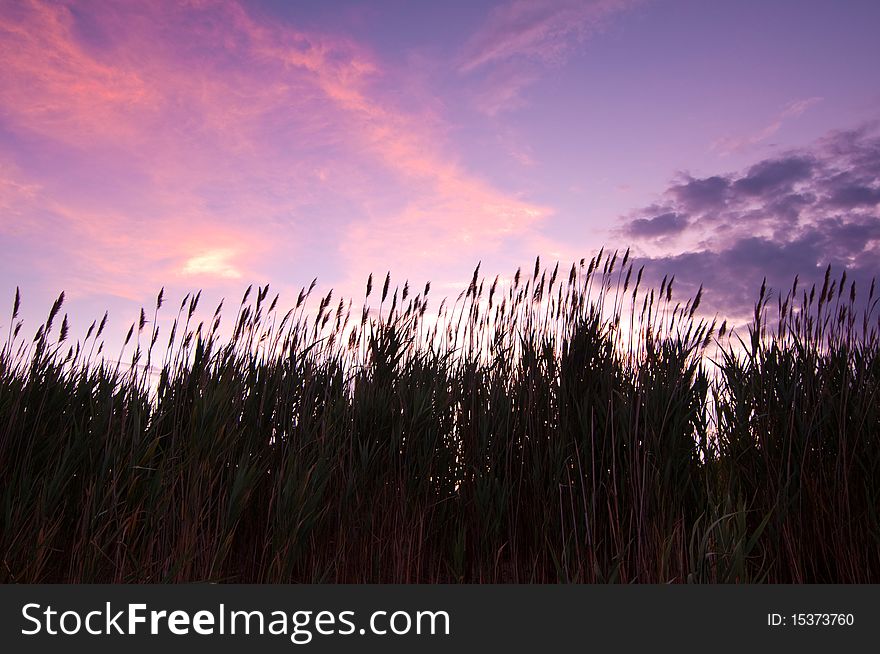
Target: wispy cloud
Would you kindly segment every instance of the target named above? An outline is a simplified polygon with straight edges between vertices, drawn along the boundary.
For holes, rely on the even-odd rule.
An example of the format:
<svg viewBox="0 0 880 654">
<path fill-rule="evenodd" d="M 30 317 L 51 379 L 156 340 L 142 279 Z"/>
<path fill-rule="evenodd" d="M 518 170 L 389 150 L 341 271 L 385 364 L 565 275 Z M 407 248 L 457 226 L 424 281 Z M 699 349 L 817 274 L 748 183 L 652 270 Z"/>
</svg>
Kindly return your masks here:
<svg viewBox="0 0 880 654">
<path fill-rule="evenodd" d="M 486 78 L 481 84 L 481 88 L 474 93 L 476 107 L 480 112 L 489 116 L 495 116 L 506 111 L 511 111 L 526 105 L 523 95 L 524 90 L 539 79 L 537 71 L 511 66 L 505 66 L 489 73 Z"/>
<path fill-rule="evenodd" d="M 820 97 L 812 97 L 794 101 L 785 106 L 769 124 L 760 130 L 750 135 L 737 137 L 727 136 L 714 141 L 710 149 L 723 155 L 727 155 L 744 151 L 766 141 L 778 132 L 787 120 L 799 117 L 811 107 L 824 99 Z"/>
<path fill-rule="evenodd" d="M 491 10 L 484 24 L 466 43 L 457 69 L 463 74 L 481 74 L 482 90 L 476 95 L 476 107 L 487 114 L 492 115 L 522 106 L 522 92 L 540 77 L 539 69 L 564 63 L 586 38 L 602 28 L 608 18 L 637 4 L 638 0 L 515 0 Z"/>
<path fill-rule="evenodd" d="M 517 58 L 549 64 L 557 63 L 564 59 L 577 44 L 601 26 L 603 21 L 610 15 L 628 8 L 634 4 L 632 0 L 515 0 L 492 10 L 485 24 L 468 42 L 459 69 L 464 72 L 470 72 L 490 64 L 502 62 Z"/>
</svg>

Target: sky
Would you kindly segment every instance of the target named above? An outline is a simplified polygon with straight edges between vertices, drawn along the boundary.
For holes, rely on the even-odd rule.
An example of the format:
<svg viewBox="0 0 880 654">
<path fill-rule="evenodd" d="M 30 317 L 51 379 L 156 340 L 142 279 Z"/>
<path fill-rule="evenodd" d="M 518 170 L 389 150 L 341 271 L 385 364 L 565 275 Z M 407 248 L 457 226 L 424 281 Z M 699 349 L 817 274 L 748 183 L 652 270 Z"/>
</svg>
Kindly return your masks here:
<svg viewBox="0 0 880 654">
<path fill-rule="evenodd" d="M 486 273 L 508 275 L 541 259 L 569 264 L 604 247 L 631 250 L 654 278 L 675 273 L 680 293 L 705 285 L 704 309 L 733 317 L 747 315 L 764 276 L 775 288 L 787 288 L 795 274 L 808 279 L 829 264 L 846 269 L 865 287 L 880 270 L 880 44 L 880 3 L 836 0 L 520 0 L 493 2 L 287 2 L 283 0 L 107 2 L 0 0 L 0 298 L 11 300 L 20 286 L 26 323 L 35 330 L 60 290 L 76 333 L 109 308 L 112 327 L 122 332 L 163 286 L 170 299 L 201 288 L 207 303 L 238 297 L 249 284 L 270 284 L 290 306 L 312 279 L 358 301 L 369 273 L 420 286 L 430 280 L 436 296 L 459 294 L 479 261 Z M 9 327 L 6 310 L 0 310 L 0 334 Z"/>
</svg>

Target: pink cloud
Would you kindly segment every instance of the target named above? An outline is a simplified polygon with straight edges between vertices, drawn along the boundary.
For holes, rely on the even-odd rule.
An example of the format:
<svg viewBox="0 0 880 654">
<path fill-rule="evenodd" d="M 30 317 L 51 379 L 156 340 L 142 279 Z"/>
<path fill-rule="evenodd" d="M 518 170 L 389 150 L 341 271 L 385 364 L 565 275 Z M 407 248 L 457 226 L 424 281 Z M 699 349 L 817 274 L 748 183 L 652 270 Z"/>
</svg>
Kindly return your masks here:
<svg viewBox="0 0 880 654">
<path fill-rule="evenodd" d="M 34 137 L 32 148 L 58 164 L 38 170 L 21 167 L 0 186 L 0 204 L 13 203 L 25 217 L 14 236 L 34 256 L 34 274 L 64 282 L 73 293 L 112 294 L 138 302 L 162 285 L 236 287 L 248 280 L 264 280 L 285 261 L 298 261 L 329 229 L 338 233 L 326 270 L 287 270 L 296 281 L 319 272 L 359 290 L 369 270 L 425 271 L 422 262 L 444 260 L 470 266 L 483 250 L 513 239 L 528 240 L 550 210 L 494 186 L 461 165 L 444 136 L 445 124 L 433 112 L 403 111 L 373 83 L 387 72 L 373 55 L 345 37 L 305 32 L 254 16 L 234 2 L 104 4 L 99 12 L 80 5 L 32 1 L 0 16 L 0 51 L 6 64 L 0 107 L 13 131 Z"/>
<path fill-rule="evenodd" d="M 120 114 L 136 112 L 154 104 L 157 99 L 149 84 L 135 71 L 115 64 L 102 62 L 90 55 L 72 37 L 73 17 L 69 8 L 62 4 L 51 4 L 31 0 L 13 5 L 0 16 L 0 55 L 4 62 L 4 82 L 0 87 L 0 106 L 20 126 L 56 137 L 73 136 L 75 131 L 81 137 L 100 135 L 104 138 L 124 135 L 115 129 L 127 126 L 128 121 L 117 120 Z"/>
</svg>

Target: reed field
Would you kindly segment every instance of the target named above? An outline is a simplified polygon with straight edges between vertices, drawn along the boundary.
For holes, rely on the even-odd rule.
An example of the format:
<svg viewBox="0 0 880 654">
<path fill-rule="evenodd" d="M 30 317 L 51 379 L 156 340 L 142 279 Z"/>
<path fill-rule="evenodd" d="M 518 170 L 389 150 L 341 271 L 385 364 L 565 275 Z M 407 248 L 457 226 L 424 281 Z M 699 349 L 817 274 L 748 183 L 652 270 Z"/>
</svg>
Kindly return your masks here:
<svg viewBox="0 0 880 654">
<path fill-rule="evenodd" d="M 368 280 L 363 307 L 304 288 L 290 312 L 265 287 L 248 290 L 240 304 L 204 314 L 197 294 L 170 308 L 175 326 L 164 334 L 156 317 L 170 310 L 161 296 L 132 326 L 122 355 L 104 351 L 106 314 L 78 341 L 70 334 L 61 296 L 35 336 L 19 329 L 20 297 L 15 295 L 0 346 L 0 582 L 56 582 L 749 583 L 880 582 L 880 365 L 875 288 L 828 270 L 820 283 L 777 293 L 757 288 L 754 319 L 734 330 L 700 316 L 701 293 L 679 303 L 672 278 L 651 289 L 627 253 L 603 253 L 568 268 L 530 268 L 508 280 L 483 278 L 478 268 L 462 296 L 435 304 L 428 288 L 396 287 L 389 277 Z"/>
</svg>

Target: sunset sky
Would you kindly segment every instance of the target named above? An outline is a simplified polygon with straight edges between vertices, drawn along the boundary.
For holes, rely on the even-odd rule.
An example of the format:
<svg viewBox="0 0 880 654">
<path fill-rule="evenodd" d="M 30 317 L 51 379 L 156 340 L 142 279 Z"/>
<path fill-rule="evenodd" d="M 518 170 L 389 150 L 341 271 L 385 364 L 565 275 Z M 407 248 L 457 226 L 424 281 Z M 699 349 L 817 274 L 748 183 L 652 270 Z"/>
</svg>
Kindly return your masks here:
<svg viewBox="0 0 880 654">
<path fill-rule="evenodd" d="M 632 250 L 656 274 L 675 273 L 683 291 L 705 282 L 707 308 L 737 317 L 747 312 L 764 275 L 778 288 L 829 263 L 848 267 L 860 281 L 880 272 L 880 2 L 783 0 L 635 0 L 475 2 L 190 1 L 186 2 L 59 2 L 0 0 L 0 295 L 11 306 L 16 285 L 22 288 L 25 316 L 34 330 L 59 291 L 66 291 L 75 330 L 110 308 L 112 324 L 121 331 L 164 285 L 170 299 L 200 287 L 213 306 L 223 295 L 237 300 L 248 284 L 271 284 L 289 304 L 316 275 L 322 287 L 360 298 L 369 272 L 420 285 L 431 279 L 435 296 L 459 293 L 477 262 L 492 275 L 531 266 L 535 257 L 566 263 L 592 255 L 601 246 Z M 8 311 L 0 309 L 0 334 L 8 327 Z"/>
</svg>

